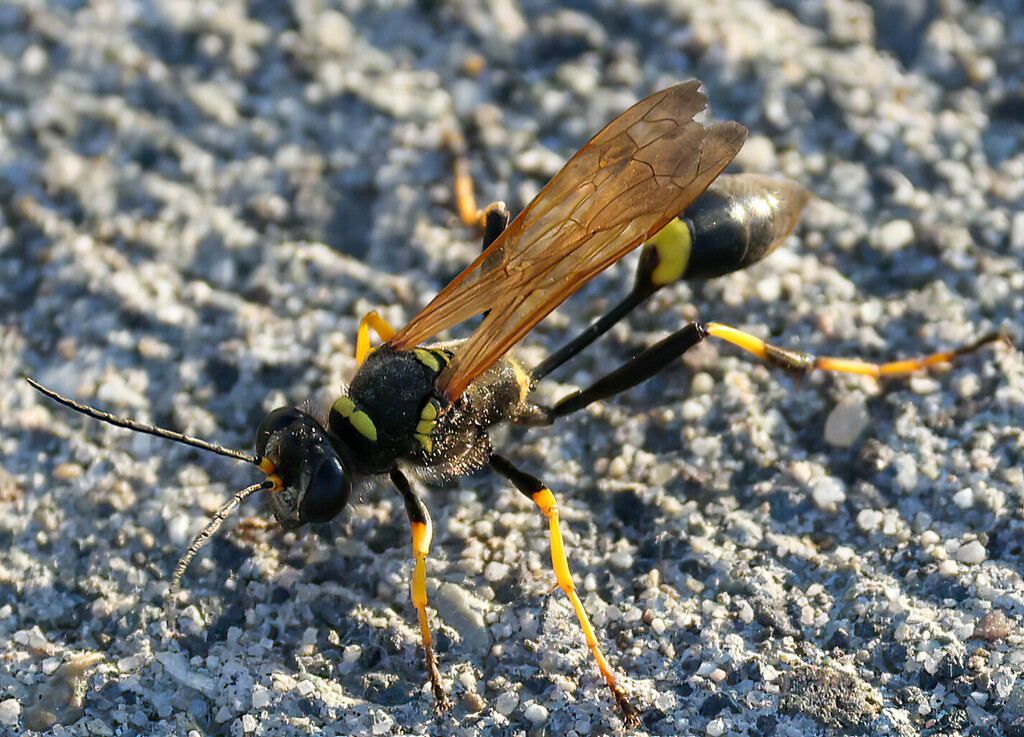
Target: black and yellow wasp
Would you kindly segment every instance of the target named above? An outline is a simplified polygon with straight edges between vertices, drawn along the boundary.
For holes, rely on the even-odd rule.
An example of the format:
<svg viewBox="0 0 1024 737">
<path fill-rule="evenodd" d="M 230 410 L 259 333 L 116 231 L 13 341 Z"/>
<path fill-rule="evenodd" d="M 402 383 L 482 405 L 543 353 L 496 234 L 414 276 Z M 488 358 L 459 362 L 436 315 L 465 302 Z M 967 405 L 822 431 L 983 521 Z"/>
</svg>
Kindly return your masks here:
<svg viewBox="0 0 1024 737">
<path fill-rule="evenodd" d="M 558 583 L 571 602 L 597 666 L 627 722 L 639 718 L 604 656 L 572 579 L 560 532 L 558 503 L 543 482 L 493 451 L 488 430 L 502 422 L 542 426 L 645 381 L 709 335 L 723 339 L 790 371 L 828 370 L 881 375 L 904 373 L 949 360 L 994 338 L 989 336 L 968 347 L 919 359 L 878 365 L 854 360 L 819 358 L 769 345 L 749 334 L 718 323 L 691 322 L 589 386 L 547 408 L 528 399 L 537 382 L 570 359 L 660 288 L 681 279 L 706 279 L 743 268 L 766 256 L 790 233 L 808 197 L 800 185 L 753 175 L 719 176 L 743 145 L 747 130 L 736 122 L 701 124 L 694 117 L 706 109 L 706 98 L 695 80 L 653 94 L 620 115 L 581 149 L 510 225 L 506 208 L 498 202 L 479 216 L 484 232 L 484 252 L 398 332 L 373 312 L 361 320 L 356 343 L 357 370 L 346 392 L 328 407 L 301 406 L 273 409 L 257 427 L 255 457 L 165 429 L 113 416 L 71 400 L 29 380 L 36 389 L 64 405 L 102 421 L 250 462 L 266 474 L 267 479 L 234 495 L 195 538 L 174 570 L 168 601 L 172 612 L 182 576 L 192 558 L 234 508 L 255 491 L 269 490 L 272 513 L 285 528 L 329 521 L 346 507 L 357 485 L 387 476 L 402 496 L 412 527 L 414 566 L 411 588 L 433 693 L 439 706 L 448 703 L 433 651 L 427 612 L 426 561 L 433 533 L 428 511 L 415 492 L 409 477 L 452 477 L 488 465 L 538 506 L 549 522 L 552 561 Z M 588 281 L 643 243 L 634 289 L 621 303 L 537 367 L 527 370 L 507 354 L 536 324 Z M 480 314 L 484 318 L 466 340 L 423 345 L 444 330 Z M 459 177 L 464 210 L 476 215 L 475 206 L 467 204 L 464 177 Z M 370 349 L 370 329 L 384 342 Z"/>
</svg>

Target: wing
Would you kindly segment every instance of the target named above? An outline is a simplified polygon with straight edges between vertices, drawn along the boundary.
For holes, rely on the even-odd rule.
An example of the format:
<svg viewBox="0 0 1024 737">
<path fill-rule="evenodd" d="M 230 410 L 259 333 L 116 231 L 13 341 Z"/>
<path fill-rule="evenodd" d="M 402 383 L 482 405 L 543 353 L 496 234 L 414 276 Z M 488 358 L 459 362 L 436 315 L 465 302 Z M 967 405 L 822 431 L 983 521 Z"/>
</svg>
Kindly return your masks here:
<svg viewBox="0 0 1024 737">
<path fill-rule="evenodd" d="M 449 284 L 388 343 L 397 350 L 411 349 L 448 327 L 488 310 L 488 314 L 467 340 L 459 346 L 452 361 L 438 379 L 437 389 L 452 401 L 539 322 L 582 285 L 650 237 L 686 208 L 719 174 L 743 145 L 747 129 L 735 122 L 707 126 L 692 120 L 708 103 L 696 79 L 650 95 L 616 118 L 565 165 L 487 250 Z"/>
</svg>

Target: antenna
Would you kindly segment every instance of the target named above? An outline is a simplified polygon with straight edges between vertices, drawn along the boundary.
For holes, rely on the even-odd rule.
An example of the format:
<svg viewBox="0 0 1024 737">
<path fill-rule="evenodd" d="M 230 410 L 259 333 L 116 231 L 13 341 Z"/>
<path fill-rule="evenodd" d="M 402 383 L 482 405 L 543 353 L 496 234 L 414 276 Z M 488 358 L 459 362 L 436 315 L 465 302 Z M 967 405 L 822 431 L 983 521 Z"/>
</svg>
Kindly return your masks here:
<svg viewBox="0 0 1024 737">
<path fill-rule="evenodd" d="M 39 392 L 62 405 L 91 418 L 119 427 L 169 440 L 244 462 L 259 466 L 260 458 L 174 431 L 116 416 L 70 399 L 48 388 L 31 378 L 27 378 L 28 383 Z M 198 552 L 220 528 L 225 520 L 247 497 L 260 490 L 273 489 L 276 483 L 268 479 L 235 493 L 217 512 L 195 537 L 180 558 L 173 573 L 167 595 L 165 615 L 171 632 L 175 630 L 174 615 L 176 600 L 180 590 L 181 579 L 188 566 Z"/>
<path fill-rule="evenodd" d="M 220 528 L 227 517 L 249 496 L 257 491 L 274 488 L 274 483 L 268 479 L 235 493 L 225 504 L 221 506 L 203 529 L 194 537 L 186 550 L 179 559 L 172 576 L 165 603 L 165 615 L 169 629 L 173 632 L 176 628 L 174 618 L 181 579 L 190 563 L 198 552 Z"/>
<path fill-rule="evenodd" d="M 108 424 L 138 432 L 174 441 L 186 445 L 259 466 L 260 459 L 254 456 L 174 431 L 116 416 L 77 402 L 48 388 L 31 378 L 27 378 L 28 383 L 36 390 L 53 400 L 75 411 Z"/>
</svg>

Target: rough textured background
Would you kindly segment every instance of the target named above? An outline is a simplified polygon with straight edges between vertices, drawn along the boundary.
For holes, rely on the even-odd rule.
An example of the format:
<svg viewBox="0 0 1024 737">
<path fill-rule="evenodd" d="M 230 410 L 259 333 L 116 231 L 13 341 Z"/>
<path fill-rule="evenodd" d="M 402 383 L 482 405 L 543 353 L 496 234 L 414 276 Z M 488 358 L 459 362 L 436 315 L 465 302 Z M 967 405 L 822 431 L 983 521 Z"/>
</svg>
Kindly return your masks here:
<svg viewBox="0 0 1024 737">
<path fill-rule="evenodd" d="M 519 208 L 600 125 L 647 93 L 691 76 L 704 80 L 715 116 L 743 121 L 753 134 L 734 169 L 788 174 L 818 194 L 791 243 L 757 268 L 708 284 L 672 288 L 537 392 L 550 402 L 698 314 L 817 352 L 874 357 L 928 353 L 996 328 L 1024 334 L 1024 20 L 1018 0 L 903 0 L 569 2 L 561 10 L 539 0 L 253 2 L 15 0 L 0 8 L 0 733 L 54 725 L 53 734 L 601 735 L 623 730 L 550 571 L 543 520 L 526 500 L 486 473 L 428 491 L 437 534 L 429 574 L 442 671 L 456 704 L 448 714 L 432 714 L 406 585 L 411 571 L 407 525 L 397 494 L 381 488 L 332 525 L 295 536 L 269 524 L 264 500 L 255 498 L 185 576 L 187 632 L 168 642 L 160 613 L 169 573 L 188 539 L 227 495 L 255 480 L 252 468 L 84 420 L 41 399 L 22 380 L 27 374 L 102 408 L 245 448 L 265 410 L 342 384 L 352 372 L 357 318 L 374 307 L 399 325 L 477 253 L 477 237 L 456 223 L 450 207 L 450 162 L 439 146 L 446 129 L 466 132 L 481 196 Z M 883 735 L 1023 734 L 1024 586 L 1024 364 L 1019 350 L 985 349 L 950 370 L 887 383 L 817 376 L 797 384 L 721 345 L 706 345 L 644 386 L 547 431 L 499 433 L 498 446 L 549 482 L 562 500 L 574 570 L 608 653 L 645 715 L 637 734 L 809 735 L 836 729 Z M 532 366 L 628 287 L 629 259 L 593 283 L 530 336 L 518 355 Z"/>
</svg>

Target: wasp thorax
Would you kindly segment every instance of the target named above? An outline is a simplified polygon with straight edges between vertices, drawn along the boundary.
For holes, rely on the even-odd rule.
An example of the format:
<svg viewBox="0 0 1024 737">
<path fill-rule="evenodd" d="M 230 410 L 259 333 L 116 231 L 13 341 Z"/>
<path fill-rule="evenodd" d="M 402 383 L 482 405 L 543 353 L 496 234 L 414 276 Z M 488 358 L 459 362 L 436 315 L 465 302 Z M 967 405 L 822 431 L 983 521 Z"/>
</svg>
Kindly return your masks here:
<svg viewBox="0 0 1024 737">
<path fill-rule="evenodd" d="M 352 490 L 352 481 L 335 446 L 337 439 L 332 440 L 326 429 L 312 416 L 298 409 L 285 407 L 273 410 L 264 419 L 257 430 L 256 451 L 262 461 L 269 476 L 280 480 L 280 488 L 271 496 L 271 505 L 276 518 L 285 528 L 294 528 L 309 523 L 328 522 L 346 506 Z"/>
</svg>

